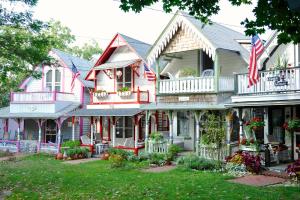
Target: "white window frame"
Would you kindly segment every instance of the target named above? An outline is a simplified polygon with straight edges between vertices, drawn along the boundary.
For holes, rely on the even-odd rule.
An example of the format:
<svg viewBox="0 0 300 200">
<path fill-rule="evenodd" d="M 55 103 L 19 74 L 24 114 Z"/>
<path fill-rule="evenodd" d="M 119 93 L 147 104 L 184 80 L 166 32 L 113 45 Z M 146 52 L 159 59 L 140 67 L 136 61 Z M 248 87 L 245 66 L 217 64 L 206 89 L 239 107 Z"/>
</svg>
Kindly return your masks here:
<svg viewBox="0 0 300 200">
<path fill-rule="evenodd" d="M 127 87 L 126 84 L 130 84 L 130 86 L 128 86 L 131 91 L 132 89 L 132 85 L 133 81 L 132 72 L 133 71 L 131 67 L 125 67 L 121 68 L 117 68 L 116 70 L 119 71 L 117 70 L 122 70 L 122 82 L 121 81 L 119 82 L 117 77 L 116 79 L 116 85 L 117 89 L 116 87 L 117 91 L 119 88 L 120 90 L 119 83 L 122 83 L 122 88 L 123 87 Z M 129 68 L 130 72 L 130 81 L 128 82 L 125 81 L 125 74 L 126 68 Z"/>
<path fill-rule="evenodd" d="M 116 134 L 116 138 L 122 139 L 131 138 L 133 137 L 133 132 L 134 128 L 132 120 L 130 117 L 121 117 L 117 119 L 119 120 L 117 121 L 122 120 L 122 126 L 118 126 L 118 123 L 116 123 L 116 131 L 117 133 L 120 128 L 123 131 L 120 134 L 123 136 L 121 137 L 117 137 L 117 136 Z M 126 119 L 130 120 L 131 122 L 131 127 L 126 127 Z M 126 130 L 131 130 L 131 135 L 130 137 L 126 137 Z"/>
<path fill-rule="evenodd" d="M 57 92 L 61 92 L 62 88 L 62 73 L 60 69 L 56 68 L 49 68 L 49 69 L 45 74 L 45 89 L 48 91 L 52 92 L 56 91 Z M 47 75 L 49 72 L 52 73 L 51 88 L 49 91 L 48 87 L 50 82 L 47 82 Z M 58 82 L 57 83 L 55 79 L 56 77 L 56 72 L 57 70 L 60 74 L 60 81 Z M 56 90 L 56 87 L 59 87 L 59 90 Z"/>
</svg>

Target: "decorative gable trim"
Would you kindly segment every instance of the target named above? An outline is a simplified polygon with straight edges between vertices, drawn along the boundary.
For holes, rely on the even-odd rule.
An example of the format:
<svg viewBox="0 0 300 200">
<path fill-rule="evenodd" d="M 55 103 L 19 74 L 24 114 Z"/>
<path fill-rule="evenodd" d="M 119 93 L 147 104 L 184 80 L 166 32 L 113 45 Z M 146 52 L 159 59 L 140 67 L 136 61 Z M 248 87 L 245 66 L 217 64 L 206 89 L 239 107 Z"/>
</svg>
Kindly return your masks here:
<svg viewBox="0 0 300 200">
<path fill-rule="evenodd" d="M 152 65 L 155 60 L 156 59 L 160 56 L 170 42 L 171 40 L 180 28 L 186 32 L 190 37 L 198 41 L 199 41 L 199 48 L 203 49 L 204 53 L 205 52 L 214 60 L 216 52 L 216 49 L 212 43 L 184 16 L 181 12 L 177 12 L 174 17 L 153 46 L 150 51 L 148 55 L 148 61 L 149 65 Z"/>
</svg>

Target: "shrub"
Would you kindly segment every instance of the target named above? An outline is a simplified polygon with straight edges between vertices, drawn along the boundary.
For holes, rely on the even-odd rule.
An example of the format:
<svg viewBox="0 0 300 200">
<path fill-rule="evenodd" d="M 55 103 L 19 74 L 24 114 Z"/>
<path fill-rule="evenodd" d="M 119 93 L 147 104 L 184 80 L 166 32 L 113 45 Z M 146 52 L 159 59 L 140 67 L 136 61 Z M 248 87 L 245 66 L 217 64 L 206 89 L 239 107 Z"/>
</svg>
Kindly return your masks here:
<svg viewBox="0 0 300 200">
<path fill-rule="evenodd" d="M 127 160 L 133 162 L 141 162 L 149 159 L 149 154 L 145 152 L 140 152 L 138 156 L 137 156 L 132 152 L 128 152 Z"/>
<path fill-rule="evenodd" d="M 130 153 L 122 149 L 113 148 L 109 148 L 108 151 L 108 152 L 110 156 L 115 155 L 120 155 L 123 159 L 127 160 L 129 154 Z"/>
<path fill-rule="evenodd" d="M 152 132 L 150 135 L 150 139 L 155 140 L 153 141 L 158 141 L 163 140 L 163 136 L 162 133 L 158 132 Z"/>
<path fill-rule="evenodd" d="M 291 177 L 297 179 L 295 180 L 299 180 L 300 176 L 300 159 L 299 159 L 292 164 L 288 165 L 286 169 L 285 170 L 288 174 Z"/>
<path fill-rule="evenodd" d="M 185 156 L 180 158 L 177 160 L 177 164 L 181 165 L 186 168 L 188 169 L 203 170 L 218 170 L 222 169 L 222 167 L 221 162 L 214 160 L 210 160 L 198 157 L 197 155 L 193 154 L 189 154 Z"/>
<path fill-rule="evenodd" d="M 79 147 L 80 145 L 80 141 L 79 140 L 75 140 L 75 141 L 70 140 L 65 142 L 61 145 L 61 147 L 65 147 L 72 148 Z"/>
<path fill-rule="evenodd" d="M 149 155 L 149 163 L 152 164 L 160 166 L 162 166 L 166 163 L 165 160 L 165 154 L 155 153 L 153 153 Z"/>
<path fill-rule="evenodd" d="M 243 176 L 247 174 L 247 170 L 245 165 L 243 164 L 237 164 L 232 162 L 228 162 L 227 164 L 226 162 L 225 169 L 229 175 L 236 176 Z"/>
<path fill-rule="evenodd" d="M 125 166 L 125 159 L 120 155 L 116 154 L 112 154 L 111 156 L 110 154 L 109 160 L 111 163 L 111 167 L 115 168 L 119 168 Z"/>
<path fill-rule="evenodd" d="M 241 152 L 239 151 L 234 154 L 234 155 L 227 158 L 226 159 L 227 164 L 229 162 L 233 163 L 237 165 L 245 165 L 248 172 L 254 173 L 258 174 L 261 170 L 262 169 L 261 164 L 261 157 L 258 155 L 252 155 L 248 152 Z"/>
<path fill-rule="evenodd" d="M 181 147 L 177 145 L 171 144 L 168 148 L 168 152 L 175 156 L 177 156 L 178 153 L 182 151 L 182 148 Z"/>
</svg>

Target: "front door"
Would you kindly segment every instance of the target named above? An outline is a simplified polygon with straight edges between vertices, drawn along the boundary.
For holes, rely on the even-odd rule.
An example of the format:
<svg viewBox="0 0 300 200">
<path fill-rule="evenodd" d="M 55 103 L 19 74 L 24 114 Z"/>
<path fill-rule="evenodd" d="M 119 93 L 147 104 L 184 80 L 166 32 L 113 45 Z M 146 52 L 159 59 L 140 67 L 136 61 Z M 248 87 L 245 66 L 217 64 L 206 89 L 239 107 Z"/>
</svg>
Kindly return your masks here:
<svg viewBox="0 0 300 200">
<path fill-rule="evenodd" d="M 269 131 L 272 136 L 273 134 L 273 138 L 277 141 L 275 142 L 283 143 L 284 145 L 285 141 L 284 132 L 285 132 L 283 127 L 284 121 L 284 109 L 283 107 L 279 108 L 278 107 L 274 108 L 271 108 L 270 110 L 271 116 L 270 114 L 269 125 Z"/>
<path fill-rule="evenodd" d="M 47 143 L 49 142 L 56 143 L 57 130 L 57 126 L 54 120 L 48 120 L 46 121 L 45 132 L 45 142 Z"/>
</svg>

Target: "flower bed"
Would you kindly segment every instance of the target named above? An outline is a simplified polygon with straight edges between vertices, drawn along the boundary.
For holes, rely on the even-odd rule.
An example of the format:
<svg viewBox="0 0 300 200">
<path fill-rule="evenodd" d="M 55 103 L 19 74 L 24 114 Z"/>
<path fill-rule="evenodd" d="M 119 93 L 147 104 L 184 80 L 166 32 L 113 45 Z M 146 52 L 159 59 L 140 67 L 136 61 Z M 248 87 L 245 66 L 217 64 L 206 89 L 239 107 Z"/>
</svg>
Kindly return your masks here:
<svg viewBox="0 0 300 200">
<path fill-rule="evenodd" d="M 257 174 L 261 172 L 262 168 L 261 163 L 261 159 L 260 155 L 252 155 L 248 152 L 244 152 L 238 151 L 233 155 L 226 158 L 226 169 L 227 169 L 229 173 L 234 173 L 237 175 L 242 175 L 246 172 L 253 173 Z"/>
<path fill-rule="evenodd" d="M 286 171 L 291 178 L 297 182 L 299 182 L 300 180 L 300 159 L 299 159 L 292 164 L 288 165 L 288 166 L 285 171 Z"/>
</svg>

